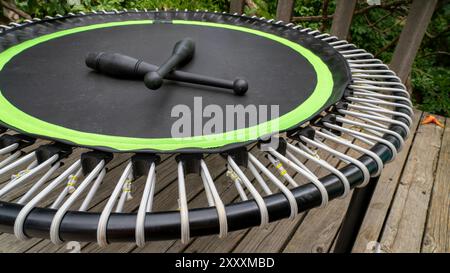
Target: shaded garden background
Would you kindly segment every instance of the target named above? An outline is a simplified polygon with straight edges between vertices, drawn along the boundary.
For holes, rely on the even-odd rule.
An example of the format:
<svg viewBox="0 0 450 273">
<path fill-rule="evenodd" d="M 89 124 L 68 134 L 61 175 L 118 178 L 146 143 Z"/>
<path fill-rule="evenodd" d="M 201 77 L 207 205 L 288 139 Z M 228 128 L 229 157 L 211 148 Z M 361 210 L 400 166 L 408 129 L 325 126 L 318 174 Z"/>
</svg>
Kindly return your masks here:
<svg viewBox="0 0 450 273">
<path fill-rule="evenodd" d="M 450 5 L 450 0 L 439 0 L 432 19 L 413 65 L 410 79 L 407 84 L 413 89 L 413 100 L 417 107 L 425 111 L 443 115 L 450 116 L 450 55 L 449 51 L 450 39 L 449 33 Z M 0 0 L 3 10 L 3 15 L 0 11 L 0 24 L 6 24 L 12 21 L 16 21 L 49 15 L 64 14 L 72 12 L 96 10 L 129 9 L 165 9 L 186 9 L 193 10 L 197 9 L 215 11 L 229 11 L 229 0 L 114 0 L 68 0 L 64 1 L 52 0 Z M 380 5 L 368 5 L 367 0 L 359 0 L 354 15 L 348 41 L 369 51 L 386 63 L 390 62 L 394 49 L 407 16 L 411 0 L 382 0 Z M 335 0 L 295 0 L 293 21 L 305 27 L 317 28 L 328 33 L 335 8 Z M 245 14 L 275 18 L 277 0 L 245 0 Z"/>
</svg>

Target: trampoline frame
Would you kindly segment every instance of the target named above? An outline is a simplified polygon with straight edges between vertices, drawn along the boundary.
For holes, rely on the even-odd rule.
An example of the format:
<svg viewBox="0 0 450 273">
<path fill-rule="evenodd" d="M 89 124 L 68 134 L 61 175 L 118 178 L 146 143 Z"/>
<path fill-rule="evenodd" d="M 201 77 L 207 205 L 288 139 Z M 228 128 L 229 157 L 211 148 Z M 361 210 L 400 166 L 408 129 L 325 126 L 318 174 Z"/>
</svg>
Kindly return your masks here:
<svg viewBox="0 0 450 273">
<path fill-rule="evenodd" d="M 104 177 L 107 159 L 101 160 L 62 204 L 53 208 L 35 207 L 52 190 L 80 168 L 82 162 L 78 160 L 29 201 L 30 194 L 19 204 L 0 201 L 0 232 L 14 233 L 21 241 L 31 237 L 50 238 L 53 243 L 60 244 L 66 241 L 96 241 L 101 247 L 113 242 L 132 241 L 142 247 L 146 241 L 157 240 L 180 239 L 186 244 L 191 237 L 218 234 L 223 238 L 228 232 L 256 226 L 263 226 L 271 222 L 285 218 L 292 218 L 298 213 L 317 207 L 324 207 L 331 199 L 346 197 L 352 188 L 365 186 L 379 176 L 382 167 L 385 163 L 393 160 L 408 136 L 413 112 L 409 95 L 401 81 L 389 68 L 371 54 L 346 41 L 319 31 L 254 16 L 248 17 L 275 24 L 281 24 L 313 36 L 328 43 L 341 53 L 348 62 L 353 76 L 353 82 L 349 85 L 342 101 L 331 107 L 327 116 L 322 116 L 297 130 L 287 132 L 289 138 L 295 140 L 294 145 L 286 143 L 288 153 L 282 154 L 279 150 L 269 147 L 266 153 L 272 162 L 290 167 L 312 182 L 289 189 L 275 176 L 269 174 L 262 163 L 249 153 L 249 169 L 255 174 L 261 171 L 282 191 L 275 194 L 263 187 L 267 196 L 263 197 L 254 187 L 242 170 L 242 153 L 231 151 L 225 155 L 229 168 L 229 173 L 235 183 L 242 199 L 247 201 L 225 205 L 220 197 L 204 160 L 199 158 L 200 172 L 210 208 L 188 209 L 185 188 L 185 174 L 192 167 L 182 158 L 178 158 L 178 180 L 180 211 L 151 212 L 156 180 L 157 158 L 151 158 L 142 199 L 137 213 L 121 213 L 120 208 L 127 196 L 124 190 L 132 178 L 133 162 L 128 163 L 106 205 L 101 213 L 90 213 L 83 210 L 73 211 L 69 209 L 78 196 L 91 184 L 90 194 Z M 47 172 L 35 185 L 43 184 L 60 165 L 59 155 L 54 155 L 41 164 L 34 163 L 35 151 L 23 156 L 14 152 L 7 159 L 9 164 L 0 161 L 0 175 L 18 165 L 32 161 L 26 172 L 0 189 L 0 198 L 15 187 L 32 177 L 40 170 L 47 168 Z M 349 164 L 338 170 L 316 156 L 306 145 L 312 146 L 330 153 Z M 302 155 L 332 172 L 325 177 L 317 178 L 306 166 L 301 166 L 295 155 Z M 358 159 L 354 159 L 331 148 L 320 139 L 325 138 L 362 153 Z M 369 150 L 348 142 L 336 135 L 336 131 L 348 134 L 372 146 Z M 363 121 L 369 134 L 335 125 L 342 122 L 361 127 Z M 21 24 L 0 27 L 6 30 L 41 21 L 34 19 Z M 11 145 L 0 150 L 0 155 L 9 153 L 18 147 Z M 248 200 L 242 190 L 242 185 L 248 189 L 253 199 Z M 358 124 L 344 116 L 353 116 L 362 122 Z M 56 20 L 64 16 L 45 17 L 49 20 Z M 142 11 L 115 10 L 114 13 Z M 384 109 L 382 105 L 393 106 L 394 110 Z M 112 12 L 94 10 L 92 14 Z M 82 16 L 89 13 L 80 13 L 67 16 Z M 255 175 L 257 182 L 265 182 Z M 116 212 L 112 212 L 116 204 Z"/>
</svg>

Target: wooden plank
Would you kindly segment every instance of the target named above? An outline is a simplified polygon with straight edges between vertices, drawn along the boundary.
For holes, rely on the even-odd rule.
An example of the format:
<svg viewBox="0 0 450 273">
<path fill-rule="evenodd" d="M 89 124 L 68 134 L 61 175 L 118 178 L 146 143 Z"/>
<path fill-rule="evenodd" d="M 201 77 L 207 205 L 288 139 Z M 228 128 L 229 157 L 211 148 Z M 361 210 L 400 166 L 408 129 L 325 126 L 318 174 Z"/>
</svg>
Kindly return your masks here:
<svg viewBox="0 0 450 273">
<path fill-rule="evenodd" d="M 235 13 L 242 14 L 244 10 L 244 8 L 245 0 L 231 0 L 230 3 L 230 13 L 234 14 Z"/>
<path fill-rule="evenodd" d="M 287 253 L 322 253 L 329 252 L 333 243 L 333 241 L 337 234 L 350 200 L 351 194 L 346 198 L 333 200 L 331 204 L 322 210 L 312 210 L 307 216 L 287 245 L 283 251 Z"/>
<path fill-rule="evenodd" d="M 407 19 L 402 31 L 391 61 L 390 68 L 395 71 L 404 83 L 406 81 L 410 73 L 412 65 L 428 25 L 429 25 L 430 21 L 438 0 L 429 0 L 425 1 L 421 0 L 414 0 L 411 5 Z"/>
<path fill-rule="evenodd" d="M 318 253 L 329 252 L 337 235 L 351 198 L 351 193 L 344 199 L 333 200 L 328 206 L 321 210 L 312 210 L 306 217 L 294 234 L 289 242 L 284 249 L 283 252 L 291 253 L 295 252 L 308 253 Z M 347 150 L 346 154 L 355 158 L 359 157 L 361 154 L 353 150 L 345 149 Z M 330 163 L 340 168 L 346 165 L 346 163 L 338 162 L 335 157 Z M 357 141 L 353 142 L 360 146 L 364 147 L 364 144 Z"/>
<path fill-rule="evenodd" d="M 286 22 L 290 22 L 293 14 L 293 10 L 295 2 L 295 0 L 278 0 L 277 7 L 276 15 L 276 19 L 279 20 Z"/>
<path fill-rule="evenodd" d="M 205 252 L 212 253 L 224 253 L 228 252 L 240 241 L 242 237 L 249 229 L 243 229 L 245 230 L 240 230 L 229 233 L 227 237 L 223 239 L 219 239 L 217 235 L 206 236 L 194 238 L 189 245 L 181 249 L 182 252 L 189 253 L 201 253 Z M 237 200 L 236 193 L 236 189 L 229 187 L 220 193 L 222 200 L 226 203 L 231 203 Z M 173 244 L 170 252 L 176 252 L 180 249 Z M 170 247 L 166 250 L 167 251 L 170 249 Z"/>
<path fill-rule="evenodd" d="M 331 30 L 331 34 L 338 37 L 340 39 L 346 40 L 348 35 L 352 20 L 354 11 L 356 6 L 357 0 L 336 0 L 336 9 L 333 18 Z"/>
<path fill-rule="evenodd" d="M 329 252 L 332 248 L 340 228 L 342 221 L 345 216 L 352 195 L 350 194 L 347 198 L 334 200 L 325 208 L 322 210 L 314 210 L 309 213 L 294 234 L 289 242 L 285 247 L 283 251 L 286 252 L 311 252 L 316 253 Z M 362 154 L 352 149 L 348 149 L 345 145 L 345 149 L 341 148 L 344 145 L 340 145 L 335 149 L 354 158 L 359 158 Z M 370 148 L 367 144 L 353 138 L 346 134 L 341 136 L 351 141 L 355 144 L 361 147 Z M 327 161 L 338 168 L 345 167 L 346 163 L 337 161 L 337 159 L 333 157 L 335 159 Z M 361 128 L 353 128 L 359 131 Z"/>
<path fill-rule="evenodd" d="M 369 206 L 378 183 L 379 177 L 373 178 L 365 188 L 354 189 L 345 217 L 342 219 L 342 223 L 340 229 L 339 234 L 336 239 L 333 246 L 333 252 L 338 253 L 347 253 L 352 251 L 352 248 L 357 238 L 358 233 L 361 228 L 363 222 L 368 210 Z M 372 147 L 370 145 L 366 145 L 365 149 L 369 149 Z M 363 147 L 365 145 L 358 145 Z"/>
<path fill-rule="evenodd" d="M 373 242 L 378 241 L 383 224 L 387 214 L 405 164 L 420 120 L 422 116 L 422 112 L 417 110 L 414 113 L 413 123 L 411 127 L 411 136 L 406 140 L 404 148 L 397 156 L 394 162 L 386 165 L 380 177 L 372 199 L 356 240 L 352 252 L 371 252 L 370 245 Z"/>
<path fill-rule="evenodd" d="M 447 118 L 439 158 L 430 206 L 428 213 L 428 217 L 424 235 L 424 239 L 422 247 L 422 252 L 431 252 L 435 253 L 440 252 L 450 252 L 450 179 L 449 181 L 450 173 L 450 118 Z"/>
<path fill-rule="evenodd" d="M 440 148 L 443 129 L 432 124 L 426 125 L 419 125 L 416 136 L 396 193 L 394 199 L 381 239 L 381 250 L 387 252 L 419 252 L 422 244 L 422 237 L 424 230 L 428 207 L 437 164 L 437 159 Z"/>
<path fill-rule="evenodd" d="M 21 241 L 17 239 L 14 235 L 10 234 L 3 234 L 1 235 L 0 236 L 0 253 L 21 253 L 40 242 L 43 239 L 35 238 L 25 241 Z"/>
<path fill-rule="evenodd" d="M 295 221 L 285 220 L 275 223 L 269 228 L 263 229 L 259 228 L 255 228 L 250 231 L 239 244 L 233 252 L 279 252 L 283 250 L 287 244 L 293 241 L 292 238 L 297 231 L 299 226 L 303 226 L 306 220 L 310 215 L 315 213 L 320 215 L 331 207 L 335 205 L 335 201 L 332 201 L 326 208 L 320 209 L 313 209 L 296 217 Z M 328 171 L 309 161 L 306 165 L 309 169 L 319 177 L 327 175 Z M 340 163 L 338 159 L 323 151 L 319 151 L 319 156 L 324 159 L 332 165 L 336 166 Z M 326 143 L 332 148 L 346 153 L 347 149 L 345 146 L 339 145 L 333 142 Z"/>
</svg>

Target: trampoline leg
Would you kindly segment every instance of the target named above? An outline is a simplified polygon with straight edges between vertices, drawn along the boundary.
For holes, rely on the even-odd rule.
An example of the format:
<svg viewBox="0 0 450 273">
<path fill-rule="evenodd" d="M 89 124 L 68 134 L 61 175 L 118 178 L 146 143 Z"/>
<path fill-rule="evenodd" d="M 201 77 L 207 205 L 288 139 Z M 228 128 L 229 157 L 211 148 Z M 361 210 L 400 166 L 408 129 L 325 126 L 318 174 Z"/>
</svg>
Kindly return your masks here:
<svg viewBox="0 0 450 273">
<path fill-rule="evenodd" d="M 368 208 L 378 181 L 379 177 L 372 177 L 370 181 L 366 187 L 360 188 L 355 188 L 349 205 L 346 214 L 342 223 L 340 231 L 337 238 L 335 247 L 333 253 L 350 253 L 355 241 L 361 226 Z"/>
</svg>

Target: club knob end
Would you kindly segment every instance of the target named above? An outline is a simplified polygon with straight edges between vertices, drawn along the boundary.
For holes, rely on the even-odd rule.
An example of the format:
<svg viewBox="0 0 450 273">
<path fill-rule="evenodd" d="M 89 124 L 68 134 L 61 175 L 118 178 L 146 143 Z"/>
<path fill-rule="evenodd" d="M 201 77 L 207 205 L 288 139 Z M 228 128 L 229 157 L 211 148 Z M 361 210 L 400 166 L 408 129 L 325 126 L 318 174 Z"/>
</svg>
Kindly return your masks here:
<svg viewBox="0 0 450 273">
<path fill-rule="evenodd" d="M 97 53 L 99 52 L 92 52 L 88 53 L 85 59 L 85 62 L 88 67 L 92 69 L 96 70 L 98 69 L 98 65 L 101 55 L 103 55 L 103 52 Z"/>
<path fill-rule="evenodd" d="M 236 79 L 233 83 L 233 90 L 235 94 L 235 95 L 242 96 L 247 92 L 248 88 L 248 83 L 246 80 L 242 79 Z"/>
<path fill-rule="evenodd" d="M 159 89 L 162 85 L 163 83 L 163 79 L 160 74 L 154 71 L 152 72 L 150 72 L 145 75 L 144 80 L 145 85 L 150 89 L 155 90 Z"/>
</svg>

